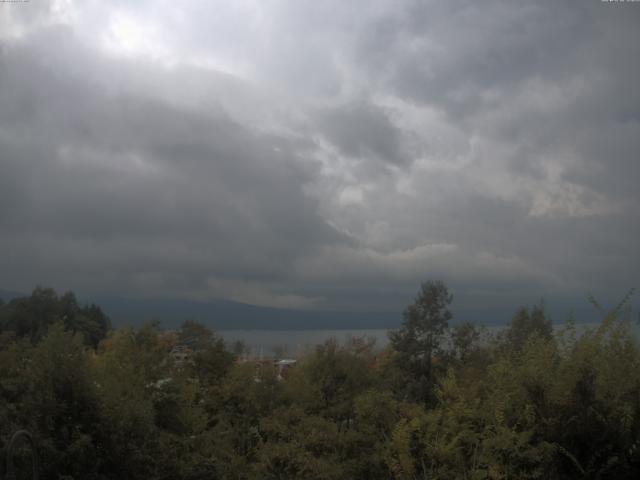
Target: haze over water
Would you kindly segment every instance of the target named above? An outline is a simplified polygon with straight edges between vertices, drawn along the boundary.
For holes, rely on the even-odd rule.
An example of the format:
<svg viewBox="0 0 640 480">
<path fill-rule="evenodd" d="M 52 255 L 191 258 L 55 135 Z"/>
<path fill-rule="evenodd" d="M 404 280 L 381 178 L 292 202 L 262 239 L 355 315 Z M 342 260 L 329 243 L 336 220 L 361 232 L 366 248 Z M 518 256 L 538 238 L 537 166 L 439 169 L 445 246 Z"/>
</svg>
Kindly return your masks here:
<svg viewBox="0 0 640 480">
<path fill-rule="evenodd" d="M 382 349 L 389 344 L 388 329 L 345 329 L 342 330 L 222 330 L 218 332 L 230 346 L 237 341 L 242 341 L 246 345 L 249 355 L 254 357 L 267 356 L 273 356 L 276 351 L 283 356 L 298 357 L 310 352 L 317 346 L 332 338 L 343 344 L 354 338 L 367 338 L 375 340 L 375 349 Z M 489 326 L 482 329 L 484 335 L 494 335 L 507 327 L 503 326 Z M 597 327 L 599 323 L 589 323 L 587 324 L 576 324 L 576 331 L 581 332 L 587 329 Z M 637 337 L 640 333 L 640 325 L 633 323 L 632 328 Z M 555 324 L 554 329 L 558 331 L 565 327 L 565 324 Z"/>
</svg>

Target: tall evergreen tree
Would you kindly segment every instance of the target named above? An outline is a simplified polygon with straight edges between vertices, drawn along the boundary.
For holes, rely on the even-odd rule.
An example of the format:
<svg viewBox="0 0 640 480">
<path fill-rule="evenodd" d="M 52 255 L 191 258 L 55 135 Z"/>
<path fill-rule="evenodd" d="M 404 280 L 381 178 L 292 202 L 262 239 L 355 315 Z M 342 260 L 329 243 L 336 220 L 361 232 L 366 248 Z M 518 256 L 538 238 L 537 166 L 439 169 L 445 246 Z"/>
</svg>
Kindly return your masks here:
<svg viewBox="0 0 640 480">
<path fill-rule="evenodd" d="M 406 308 L 403 314 L 404 319 L 401 329 L 389 333 L 392 346 L 397 353 L 397 361 L 400 368 L 409 374 L 408 397 L 412 399 L 428 402 L 433 390 L 434 374 L 433 370 L 434 358 L 440 351 L 442 339 L 452 315 L 449 308 L 453 298 L 445 284 L 441 281 L 428 281 L 423 283 L 413 303 Z"/>
</svg>

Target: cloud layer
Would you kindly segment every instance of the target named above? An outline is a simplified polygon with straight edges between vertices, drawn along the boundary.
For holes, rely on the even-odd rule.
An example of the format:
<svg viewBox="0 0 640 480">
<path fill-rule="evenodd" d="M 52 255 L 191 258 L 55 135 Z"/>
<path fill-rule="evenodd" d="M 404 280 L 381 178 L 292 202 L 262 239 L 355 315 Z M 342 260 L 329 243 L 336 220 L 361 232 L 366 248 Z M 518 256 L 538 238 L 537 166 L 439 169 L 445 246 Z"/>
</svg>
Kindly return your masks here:
<svg viewBox="0 0 640 480">
<path fill-rule="evenodd" d="M 617 297 L 638 282 L 640 219 L 640 101 L 638 52 L 640 5 L 631 3 L 573 2 L 441 2 L 387 1 L 306 3 L 277 1 L 203 2 L 78 2 L 70 1 L 0 5 L 0 287 L 27 290 L 37 282 L 87 293 L 155 295 L 203 299 L 222 298 L 278 307 L 322 309 L 399 310 L 425 278 L 445 278 L 465 309 L 536 301 L 541 295 L 563 302 L 590 291 Z"/>
</svg>

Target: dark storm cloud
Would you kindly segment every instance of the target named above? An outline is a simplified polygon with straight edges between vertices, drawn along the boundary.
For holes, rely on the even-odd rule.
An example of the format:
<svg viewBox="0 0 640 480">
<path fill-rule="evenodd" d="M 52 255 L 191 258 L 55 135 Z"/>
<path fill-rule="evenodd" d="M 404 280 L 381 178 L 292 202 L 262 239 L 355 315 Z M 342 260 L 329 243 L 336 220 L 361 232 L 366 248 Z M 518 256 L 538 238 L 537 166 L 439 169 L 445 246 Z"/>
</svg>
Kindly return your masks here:
<svg viewBox="0 0 640 480">
<path fill-rule="evenodd" d="M 402 18 L 388 20 L 380 28 L 366 30 L 357 53 L 364 61 L 371 76 L 405 99 L 439 107 L 472 134 L 495 124 L 490 134 L 495 140 L 509 142 L 519 148 L 510 163 L 523 171 L 536 172 L 537 157 L 558 155 L 558 149 L 573 149 L 581 161 L 567 167 L 566 178 L 589 186 L 608 195 L 630 194 L 640 175 L 640 164 L 637 160 L 639 131 L 638 112 L 640 106 L 638 50 L 636 26 L 640 18 L 640 8 L 612 8 L 603 2 L 542 2 L 515 4 L 500 2 L 416 2 L 407 8 Z M 518 105 L 514 100 L 520 96 L 522 100 L 536 83 L 539 87 L 529 105 Z M 496 124 L 489 115 L 504 110 L 505 118 Z"/>
<path fill-rule="evenodd" d="M 316 212 L 315 202 L 301 192 L 301 187 L 312 179 L 313 166 L 298 161 L 294 144 L 283 139 L 258 133 L 238 125 L 221 112 L 201 113 L 178 109 L 156 98 L 145 98 L 125 91 L 108 96 L 88 74 L 76 77 L 58 69 L 41 50 L 54 43 L 59 49 L 68 33 L 60 30 L 34 40 L 35 45 L 8 47 L 2 58 L 0 113 L 2 164 L 2 250 L 22 259 L 31 278 L 50 277 L 45 268 L 55 268 L 58 275 L 74 276 L 78 269 L 115 270 L 125 277 L 146 272 L 177 273 L 204 282 L 210 277 L 273 280 L 287 276 L 287 264 L 316 245 L 344 241 L 344 237 L 329 226 Z M 9 282 L 15 272 L 4 270 L 3 281 Z M 116 74 L 123 66 L 113 61 L 111 71 Z M 53 257 L 42 265 L 41 255 Z"/>
<path fill-rule="evenodd" d="M 41 7 L 0 15 L 7 35 L 0 34 L 0 248 L 9 254 L 2 261 L 1 288 L 20 289 L 39 281 L 70 288 L 232 298 L 271 305 L 396 309 L 409 299 L 420 280 L 444 277 L 470 305 L 580 296 L 590 290 L 615 295 L 638 283 L 636 241 L 640 233 L 640 161 L 640 100 L 638 51 L 640 8 L 631 2 L 479 2 L 399 1 L 292 3 L 277 2 L 184 2 L 172 12 L 151 0 L 134 5 L 70 4 L 69 10 Z"/>
<path fill-rule="evenodd" d="M 464 1 L 460 2 L 407 2 L 400 17 L 381 20 L 375 29 L 364 30 L 357 52 L 371 68 L 370 72 L 401 95 L 425 103 L 441 105 L 450 114 L 462 115 L 483 106 L 481 92 L 499 86 L 501 91 L 517 88 L 522 81 L 537 76 L 556 80 L 573 73 L 587 53 L 583 45 L 593 42 L 595 24 L 593 16 L 597 14 L 587 2 L 576 3 L 538 2 L 511 4 L 499 1 L 482 2 Z"/>
<path fill-rule="evenodd" d="M 355 103 L 334 108 L 325 109 L 318 114 L 318 127 L 328 141 L 335 145 L 343 155 L 398 165 L 408 162 L 411 158 L 403 142 L 402 133 L 392 122 L 385 111 L 379 107 L 361 102 Z"/>
</svg>

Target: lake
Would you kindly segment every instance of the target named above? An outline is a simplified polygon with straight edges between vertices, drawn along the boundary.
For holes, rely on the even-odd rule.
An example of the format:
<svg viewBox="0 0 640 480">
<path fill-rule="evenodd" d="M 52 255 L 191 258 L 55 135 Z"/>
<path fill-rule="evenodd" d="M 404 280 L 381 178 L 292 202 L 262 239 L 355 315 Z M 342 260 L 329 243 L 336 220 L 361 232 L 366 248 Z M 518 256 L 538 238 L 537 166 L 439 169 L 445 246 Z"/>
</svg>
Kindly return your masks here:
<svg viewBox="0 0 640 480">
<path fill-rule="evenodd" d="M 351 338 L 367 337 L 375 339 L 375 347 L 382 350 L 389 342 L 388 329 L 337 329 L 333 330 L 222 330 L 218 331 L 228 345 L 232 345 L 236 341 L 244 342 L 251 356 L 257 357 L 266 356 L 273 356 L 276 351 L 282 356 L 297 357 L 302 355 L 331 338 L 335 338 L 340 344 L 344 344 Z M 493 335 L 506 326 L 484 326 L 483 330 L 485 335 Z M 578 332 L 585 329 L 596 327 L 597 323 L 587 323 L 585 324 L 575 324 Z M 633 328 L 637 336 L 639 329 L 638 324 L 634 324 Z M 566 324 L 555 324 L 554 329 L 562 328 Z"/>
<path fill-rule="evenodd" d="M 288 356 L 297 357 L 302 355 L 331 338 L 335 338 L 339 343 L 343 344 L 351 338 L 368 337 L 376 340 L 375 347 L 384 348 L 389 342 L 387 334 L 389 330 L 383 329 L 361 329 L 345 330 L 221 330 L 217 332 L 222 336 L 227 344 L 232 344 L 237 341 L 243 341 L 248 349 L 251 356 L 273 356 L 275 352 L 279 350 Z"/>
</svg>

